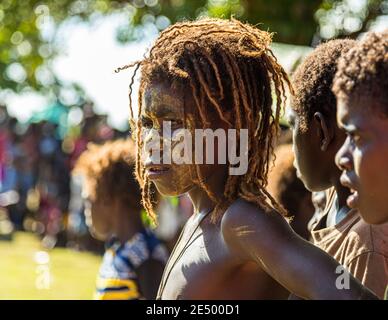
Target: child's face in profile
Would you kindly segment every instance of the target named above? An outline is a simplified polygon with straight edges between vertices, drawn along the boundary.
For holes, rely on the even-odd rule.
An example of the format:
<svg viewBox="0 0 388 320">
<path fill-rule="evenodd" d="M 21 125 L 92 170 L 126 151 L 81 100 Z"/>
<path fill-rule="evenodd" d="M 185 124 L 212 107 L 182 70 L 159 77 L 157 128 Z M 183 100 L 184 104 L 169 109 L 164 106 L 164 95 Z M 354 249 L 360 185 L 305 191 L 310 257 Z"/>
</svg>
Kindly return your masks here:
<svg viewBox="0 0 388 320">
<path fill-rule="evenodd" d="M 142 128 L 142 136 L 144 149 L 149 150 L 155 143 L 159 143 L 161 151 L 159 165 L 156 154 L 152 154 L 152 152 L 144 152 L 142 161 L 145 169 L 145 174 L 149 180 L 153 182 L 158 190 L 162 195 L 171 196 L 179 195 L 190 191 L 194 186 L 192 174 L 196 171 L 193 164 L 176 164 L 172 158 L 169 164 L 163 156 L 163 122 L 170 122 L 172 135 L 178 130 L 184 128 L 184 110 L 190 108 L 194 101 L 186 101 L 184 92 L 165 82 L 163 83 L 150 83 L 145 90 L 142 103 L 143 107 L 140 116 L 140 120 Z M 172 150 L 174 150 L 175 143 L 170 141 Z M 159 133 L 160 139 L 158 138 Z"/>
<path fill-rule="evenodd" d="M 296 169 L 298 178 L 302 180 L 306 188 L 312 191 L 318 191 L 322 189 L 316 187 L 321 179 L 319 176 L 320 172 L 317 169 L 317 156 L 318 152 L 317 147 L 318 143 L 315 142 L 314 135 L 310 134 L 309 129 L 306 131 L 301 130 L 300 125 L 300 119 L 298 113 L 288 107 L 287 112 L 287 119 L 290 125 L 292 132 L 294 157 L 295 155 L 294 166 Z"/>
<path fill-rule="evenodd" d="M 313 192 L 323 191 L 333 186 L 333 178 L 338 179 L 340 173 L 334 162 L 335 155 L 345 138 L 343 132 L 338 129 L 335 122 L 335 118 L 327 118 L 320 112 L 316 112 L 308 121 L 307 129 L 301 126 L 302 115 L 288 107 L 287 112 L 288 121 L 292 129 L 293 143 L 293 149 L 295 156 L 294 166 L 297 170 L 297 175 L 303 182 L 306 188 Z"/>
<path fill-rule="evenodd" d="M 340 128 L 346 132 L 347 137 L 343 145 L 338 152 L 336 156 L 336 162 L 342 171 L 341 182 L 344 186 L 351 188 L 351 194 L 347 200 L 348 206 L 352 208 L 358 208 L 362 216 L 367 223 L 378 224 L 388 222 L 388 202 L 387 198 L 388 192 L 388 117 L 382 113 L 384 107 L 372 98 L 365 95 L 357 95 L 357 97 L 341 98 L 338 99 L 337 113 L 337 120 Z"/>
</svg>

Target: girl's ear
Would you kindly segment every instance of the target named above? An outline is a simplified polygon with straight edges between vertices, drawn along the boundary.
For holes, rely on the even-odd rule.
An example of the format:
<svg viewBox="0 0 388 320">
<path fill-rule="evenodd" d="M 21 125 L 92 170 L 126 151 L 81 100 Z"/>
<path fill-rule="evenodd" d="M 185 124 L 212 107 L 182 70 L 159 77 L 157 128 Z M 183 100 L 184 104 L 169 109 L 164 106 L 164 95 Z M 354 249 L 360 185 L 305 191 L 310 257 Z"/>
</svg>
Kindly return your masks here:
<svg viewBox="0 0 388 320">
<path fill-rule="evenodd" d="M 321 112 L 315 112 L 313 117 L 315 122 L 316 122 L 317 128 L 317 132 L 320 144 L 320 149 L 323 151 L 327 151 L 328 148 L 333 139 L 334 135 L 334 133 L 333 129 L 330 125 L 327 120 Z"/>
</svg>

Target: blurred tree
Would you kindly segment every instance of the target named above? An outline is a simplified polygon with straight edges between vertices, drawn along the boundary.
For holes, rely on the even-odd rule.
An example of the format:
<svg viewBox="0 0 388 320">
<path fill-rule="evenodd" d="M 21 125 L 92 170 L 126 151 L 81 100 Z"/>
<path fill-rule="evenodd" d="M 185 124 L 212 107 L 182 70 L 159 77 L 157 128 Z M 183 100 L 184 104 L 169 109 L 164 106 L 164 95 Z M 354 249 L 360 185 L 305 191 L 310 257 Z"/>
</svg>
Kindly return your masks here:
<svg viewBox="0 0 388 320">
<path fill-rule="evenodd" d="M 315 17 L 318 23 L 318 32 L 320 39 L 329 39 L 343 37 L 357 38 L 362 33 L 367 31 L 376 22 L 379 17 L 385 17 L 385 27 L 388 27 L 388 0 L 344 0 L 340 1 L 336 0 L 323 0 L 319 9 L 315 12 Z"/>
<path fill-rule="evenodd" d="M 0 5 L 0 90 L 8 88 L 18 92 L 26 88 L 41 90 L 58 85 L 58 81 L 52 73 L 49 62 L 58 53 L 54 43 L 56 30 L 61 23 L 71 17 L 83 20 L 94 19 L 109 13 L 120 12 L 127 14 L 128 22 L 117 30 L 117 39 L 122 42 L 134 41 L 143 37 L 146 29 L 162 30 L 172 23 L 186 19 L 193 19 L 200 16 L 208 16 L 228 18 L 232 15 L 239 19 L 255 24 L 259 23 L 261 28 L 276 32 L 274 39 L 276 41 L 295 44 L 310 45 L 313 40 L 328 39 L 344 35 L 354 37 L 366 30 L 371 22 L 380 15 L 388 13 L 388 0 L 220 0 L 53 0 L 49 1 L 39 0 L 1 0 Z"/>
</svg>

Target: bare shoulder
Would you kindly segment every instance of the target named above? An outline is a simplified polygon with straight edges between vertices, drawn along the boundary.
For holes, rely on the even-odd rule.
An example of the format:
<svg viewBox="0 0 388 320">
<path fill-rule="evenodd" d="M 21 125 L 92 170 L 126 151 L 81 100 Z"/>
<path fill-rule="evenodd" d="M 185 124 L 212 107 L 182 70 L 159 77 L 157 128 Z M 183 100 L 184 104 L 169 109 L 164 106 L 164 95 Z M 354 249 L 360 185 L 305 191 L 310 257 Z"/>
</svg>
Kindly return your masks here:
<svg viewBox="0 0 388 320">
<path fill-rule="evenodd" d="M 221 225 L 223 233 L 232 233 L 242 228 L 248 228 L 253 225 L 257 230 L 270 232 L 280 228 L 280 229 L 289 228 L 286 220 L 277 212 L 275 210 L 271 212 L 267 212 L 263 209 L 243 199 L 238 199 L 234 202 L 233 202 L 225 212 L 221 221 Z"/>
<path fill-rule="evenodd" d="M 238 199 L 226 210 L 221 221 L 221 226 L 222 234 L 226 243 L 231 247 L 234 248 L 243 246 L 248 247 L 252 245 L 263 247 L 263 249 L 268 246 L 272 248 L 278 243 L 296 235 L 288 224 L 285 218 L 275 211 L 267 212 L 253 204 L 242 199 Z"/>
</svg>

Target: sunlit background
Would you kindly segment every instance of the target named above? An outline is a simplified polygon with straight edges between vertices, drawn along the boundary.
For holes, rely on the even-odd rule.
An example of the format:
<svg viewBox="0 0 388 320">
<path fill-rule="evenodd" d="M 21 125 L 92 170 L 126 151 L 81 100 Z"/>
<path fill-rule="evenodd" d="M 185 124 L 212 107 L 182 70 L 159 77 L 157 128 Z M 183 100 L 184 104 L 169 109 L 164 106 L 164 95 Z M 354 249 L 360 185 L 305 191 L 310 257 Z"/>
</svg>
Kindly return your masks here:
<svg viewBox="0 0 388 320">
<path fill-rule="evenodd" d="M 31 124 L 52 123 L 63 154 L 71 160 L 88 119 L 98 117 L 98 137 L 101 141 L 117 136 L 126 136 L 128 128 L 128 86 L 131 73 L 127 71 L 116 74 L 113 69 L 142 57 L 160 32 L 174 22 L 204 16 L 228 18 L 232 16 L 275 33 L 273 49 L 283 66 L 290 73 L 309 51 L 322 41 L 342 37 L 358 38 L 370 30 L 382 30 L 388 27 L 388 1 L 378 0 L 135 0 L 128 1 L 88 0 L 55 0 L 51 1 L 27 0 L 1 0 L 0 5 L 0 104 L 5 106 L 10 116 L 16 118 L 15 128 L 18 139 L 28 136 Z M 41 220 L 42 203 L 47 185 L 42 187 L 32 183 L 26 183 L 26 191 L 3 185 L 0 190 L 0 299 L 90 299 L 93 293 L 95 278 L 100 260 L 99 244 L 79 244 L 86 235 L 79 217 L 72 210 L 70 193 L 63 204 L 54 206 L 57 228 L 50 232 L 47 222 Z M 13 219 L 8 208 L 22 203 L 21 221 Z M 46 183 L 55 184 L 54 180 L 47 179 Z M 61 196 L 59 187 L 57 197 Z"/>
</svg>

